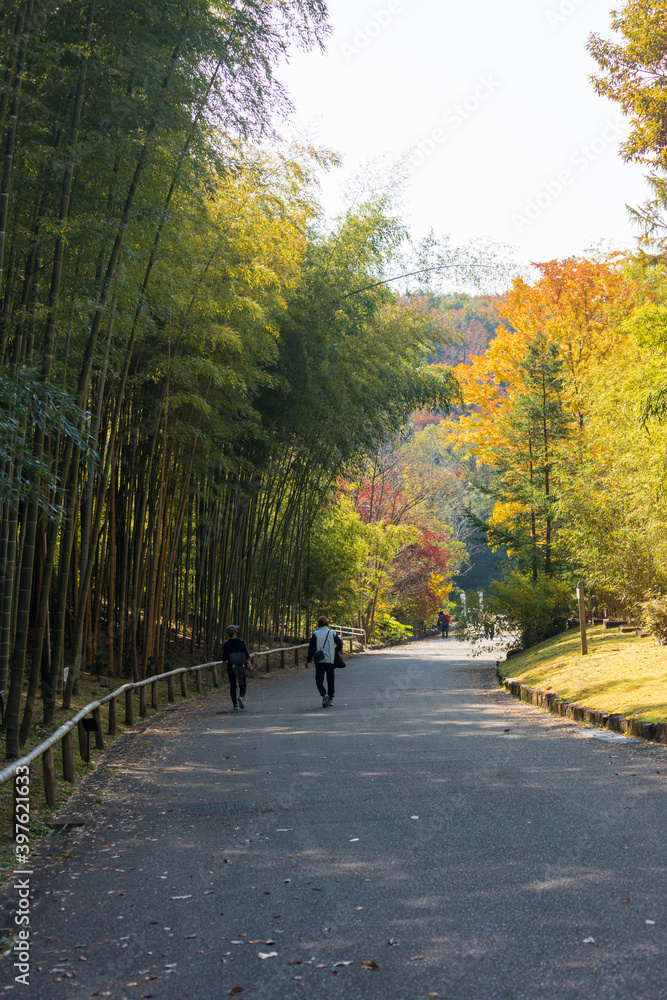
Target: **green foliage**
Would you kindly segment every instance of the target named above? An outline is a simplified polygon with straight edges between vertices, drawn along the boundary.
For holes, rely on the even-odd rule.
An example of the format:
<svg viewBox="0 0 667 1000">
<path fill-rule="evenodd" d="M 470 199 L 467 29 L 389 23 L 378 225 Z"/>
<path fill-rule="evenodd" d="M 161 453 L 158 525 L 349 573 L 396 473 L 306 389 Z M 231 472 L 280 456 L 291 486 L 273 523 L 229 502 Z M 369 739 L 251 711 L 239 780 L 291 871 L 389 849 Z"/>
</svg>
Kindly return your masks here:
<svg viewBox="0 0 667 1000">
<path fill-rule="evenodd" d="M 659 645 L 667 645 L 667 596 L 660 594 L 646 595 L 644 600 L 638 603 L 641 623 L 644 628 L 648 629 L 651 635 L 655 636 Z"/>
<path fill-rule="evenodd" d="M 638 161 L 664 170 L 667 166 L 667 149 L 664 125 L 665 91 L 664 63 L 665 55 L 665 24 L 667 20 L 667 3 L 663 0 L 626 0 L 624 6 L 613 12 L 611 26 L 617 37 L 607 41 L 596 35 L 590 36 L 588 48 L 603 72 L 593 79 L 597 92 L 606 98 L 616 101 L 631 123 L 630 135 L 621 146 L 625 159 Z"/>
<path fill-rule="evenodd" d="M 64 435 L 74 440 L 82 453 L 93 463 L 97 457 L 91 449 L 86 432 L 79 429 L 85 422 L 85 414 L 76 405 L 71 395 L 41 381 L 31 369 L 20 369 L 11 376 L 0 370 L 0 502 L 7 504 L 7 509 L 17 510 L 21 500 L 26 501 L 35 500 L 39 508 L 47 517 L 55 519 L 63 515 L 62 505 L 53 502 L 58 486 L 63 486 L 53 460 L 33 455 L 32 436 L 36 430 L 53 435 Z"/>
<path fill-rule="evenodd" d="M 413 628 L 400 622 L 388 613 L 384 612 L 377 617 L 375 627 L 373 634 L 373 639 L 378 641 L 384 645 L 390 645 L 397 644 L 412 636 L 413 632 Z"/>
<path fill-rule="evenodd" d="M 504 580 L 494 581 L 483 602 L 469 601 L 457 613 L 457 637 L 463 640 L 477 643 L 489 638 L 492 632 L 495 639 L 510 639 L 510 648 L 526 649 L 564 630 L 573 614 L 576 602 L 573 589 L 568 583 L 540 574 L 536 580 L 515 570 L 510 570 Z"/>
</svg>

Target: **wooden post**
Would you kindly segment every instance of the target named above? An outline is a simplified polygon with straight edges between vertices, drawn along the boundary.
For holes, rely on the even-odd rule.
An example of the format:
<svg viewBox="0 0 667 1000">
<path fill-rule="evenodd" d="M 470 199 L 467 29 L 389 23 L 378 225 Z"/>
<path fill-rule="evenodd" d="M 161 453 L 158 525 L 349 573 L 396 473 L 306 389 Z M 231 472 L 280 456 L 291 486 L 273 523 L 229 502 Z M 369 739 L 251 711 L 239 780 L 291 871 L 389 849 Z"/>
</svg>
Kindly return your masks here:
<svg viewBox="0 0 667 1000">
<path fill-rule="evenodd" d="M 125 721 L 126 725 L 132 725 L 134 720 L 133 703 L 133 689 L 128 689 L 125 693 Z"/>
<path fill-rule="evenodd" d="M 266 651 L 265 658 L 265 671 L 266 673 L 270 672 L 270 653 Z"/>
<path fill-rule="evenodd" d="M 81 759 L 85 761 L 86 757 L 85 753 L 87 736 L 86 732 L 83 726 L 83 722 L 79 721 L 77 725 L 78 729 L 78 734 L 79 754 Z"/>
<path fill-rule="evenodd" d="M 219 684 L 217 668 L 217 664 L 212 664 L 211 670 L 212 674 L 212 680 L 214 688 L 219 689 Z"/>
<path fill-rule="evenodd" d="M 281 650 L 280 659 L 280 666 L 283 670 L 285 667 L 285 650 Z"/>
<path fill-rule="evenodd" d="M 152 709 L 157 710 L 159 706 L 158 695 L 158 682 L 157 678 L 152 682 L 151 687 L 151 705 Z"/>
<path fill-rule="evenodd" d="M 187 672 L 185 671 L 180 675 L 181 687 L 181 694 L 183 698 L 188 698 L 187 681 Z"/>
<path fill-rule="evenodd" d="M 294 665 L 297 666 L 299 665 L 299 651 L 298 647 L 295 647 L 294 652 Z"/>
<path fill-rule="evenodd" d="M 170 675 L 167 679 L 168 693 L 168 702 L 173 703 L 175 699 L 174 682 L 174 677 Z"/>
<path fill-rule="evenodd" d="M 63 780 L 74 784 L 74 770 L 73 747 L 73 735 L 71 730 L 62 737 L 62 752 Z"/>
<path fill-rule="evenodd" d="M 105 746 L 104 741 L 102 727 L 101 708 L 99 707 L 94 709 L 92 713 L 94 719 L 97 725 L 97 729 L 95 733 L 95 745 L 97 749 L 104 749 Z"/>
<path fill-rule="evenodd" d="M 147 715 L 147 685 L 142 685 L 139 690 L 140 694 L 140 698 L 139 713 L 141 718 L 145 718 Z"/>
<path fill-rule="evenodd" d="M 576 594 L 577 594 L 579 615 L 581 642 L 581 654 L 586 656 L 588 652 L 586 626 L 586 619 L 583 582 L 578 580 Z"/>
<path fill-rule="evenodd" d="M 349 638 L 349 652 L 352 653 L 353 653 L 353 638 L 351 635 Z"/>
<path fill-rule="evenodd" d="M 109 702 L 108 729 L 108 734 L 111 736 L 115 736 L 117 731 L 117 700 L 114 696 Z"/>
<path fill-rule="evenodd" d="M 199 668 L 195 672 L 195 677 L 196 689 L 198 693 L 202 693 L 202 678 L 201 676 L 202 672 Z"/>
<path fill-rule="evenodd" d="M 45 801 L 47 806 L 55 806 L 56 802 L 56 784 L 54 764 L 53 749 L 51 747 L 46 750 L 42 756 L 43 781 Z"/>
</svg>

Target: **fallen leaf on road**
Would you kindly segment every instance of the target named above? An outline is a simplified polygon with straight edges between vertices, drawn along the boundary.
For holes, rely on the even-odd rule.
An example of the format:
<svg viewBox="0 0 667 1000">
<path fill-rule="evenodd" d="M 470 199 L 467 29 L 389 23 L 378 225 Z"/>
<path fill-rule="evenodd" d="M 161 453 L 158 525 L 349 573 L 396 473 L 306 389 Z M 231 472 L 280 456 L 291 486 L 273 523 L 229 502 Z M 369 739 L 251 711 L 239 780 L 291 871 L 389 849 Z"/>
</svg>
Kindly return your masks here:
<svg viewBox="0 0 667 1000">
<path fill-rule="evenodd" d="M 621 902 L 625 904 L 630 902 L 631 901 L 630 898 L 626 898 L 621 900 Z"/>
<path fill-rule="evenodd" d="M 187 894 L 189 895 L 182 895 L 170 897 L 171 900 L 180 900 L 185 899 L 192 898 L 192 894 Z"/>
<path fill-rule="evenodd" d="M 655 925 L 655 921 L 647 919 L 645 921 L 646 926 L 647 925 Z"/>
<path fill-rule="evenodd" d="M 361 961 L 361 967 L 365 969 L 376 970 L 380 968 L 374 960 L 368 961 Z"/>
<path fill-rule="evenodd" d="M 315 968 L 320 969 L 325 968 L 325 964 L 317 964 L 315 967 Z"/>
<path fill-rule="evenodd" d="M 275 944 L 275 941 L 270 939 L 263 942 L 267 945 L 271 946 Z"/>
<path fill-rule="evenodd" d="M 266 953 L 262 952 L 258 952 L 258 957 L 263 960 L 268 959 L 272 957 L 277 957 L 277 952 L 275 951 Z"/>
<path fill-rule="evenodd" d="M 509 729 L 504 729 L 504 732 L 508 732 L 512 731 L 508 728 Z"/>
<path fill-rule="evenodd" d="M 359 838 L 351 838 L 350 837 L 349 842 L 358 842 L 359 840 Z"/>
<path fill-rule="evenodd" d="M 595 939 L 592 937 L 588 937 L 585 939 L 583 939 L 583 943 L 587 944 L 591 943 L 595 943 Z"/>
<path fill-rule="evenodd" d="M 296 960 L 286 963 L 291 966 L 295 965 L 299 965 L 303 963 L 302 962 L 301 960 Z"/>
<path fill-rule="evenodd" d="M 235 986 L 229 991 L 229 995 L 235 995 L 240 993 L 243 992 L 243 987 L 239 986 Z"/>
<path fill-rule="evenodd" d="M 351 962 L 353 961 L 339 961 L 335 963 L 334 964 L 334 968 L 339 967 L 346 967 L 354 963 Z"/>
<path fill-rule="evenodd" d="M 249 944 L 254 945 L 263 943 L 261 939 L 257 939 L 248 942 Z"/>
<path fill-rule="evenodd" d="M 398 941 L 394 938 L 390 938 L 387 942 L 389 946 L 396 946 L 398 945 Z"/>
<path fill-rule="evenodd" d="M 423 959 L 425 957 L 421 954 L 416 956 L 411 957 L 410 961 L 418 961 Z"/>
<path fill-rule="evenodd" d="M 418 820 L 419 818 L 419 816 L 417 815 L 412 815 L 411 818 L 413 820 Z"/>
</svg>

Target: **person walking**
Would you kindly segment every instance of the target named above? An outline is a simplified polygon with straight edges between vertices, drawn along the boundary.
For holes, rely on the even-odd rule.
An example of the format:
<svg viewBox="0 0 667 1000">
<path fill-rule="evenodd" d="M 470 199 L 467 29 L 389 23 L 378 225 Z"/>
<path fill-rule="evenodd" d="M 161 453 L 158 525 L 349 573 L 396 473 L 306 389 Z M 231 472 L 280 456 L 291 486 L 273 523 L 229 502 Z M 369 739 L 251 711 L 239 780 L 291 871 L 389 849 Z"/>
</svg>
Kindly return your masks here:
<svg viewBox="0 0 667 1000">
<path fill-rule="evenodd" d="M 444 631 L 444 638 L 448 637 L 448 633 L 451 619 L 448 613 L 444 613 L 444 626 L 443 624 Z"/>
<path fill-rule="evenodd" d="M 441 632 L 441 637 L 445 638 L 445 630 L 446 626 L 445 619 L 445 614 L 443 609 L 440 609 L 437 620 L 437 625 Z"/>
<path fill-rule="evenodd" d="M 317 687 L 322 699 L 322 708 L 332 705 L 335 692 L 335 672 L 334 661 L 336 649 L 339 653 L 343 648 L 343 643 L 337 633 L 330 628 L 328 618 L 322 614 L 317 621 L 317 626 L 310 639 L 307 656 L 306 668 L 310 667 L 311 663 L 315 663 L 315 678 Z M 326 676 L 327 688 L 324 687 L 324 680 Z"/>
<path fill-rule="evenodd" d="M 233 704 L 233 710 L 244 709 L 244 699 L 246 695 L 247 681 L 247 672 L 252 672 L 252 667 L 249 650 L 244 640 L 239 638 L 239 625 L 229 625 L 226 629 L 228 638 L 223 647 L 222 654 L 222 661 L 225 662 L 229 681 L 231 699 Z M 238 682 L 238 699 L 237 696 L 237 680 Z"/>
</svg>

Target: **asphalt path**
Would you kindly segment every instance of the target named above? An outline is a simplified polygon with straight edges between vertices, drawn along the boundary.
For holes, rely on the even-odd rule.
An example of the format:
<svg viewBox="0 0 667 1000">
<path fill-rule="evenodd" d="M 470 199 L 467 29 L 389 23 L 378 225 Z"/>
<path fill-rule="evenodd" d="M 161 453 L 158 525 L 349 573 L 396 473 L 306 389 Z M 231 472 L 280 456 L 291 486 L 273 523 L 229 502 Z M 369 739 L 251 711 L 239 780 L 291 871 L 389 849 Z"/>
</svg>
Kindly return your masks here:
<svg viewBox="0 0 667 1000">
<path fill-rule="evenodd" d="M 30 988 L 14 984 L 11 955 L 4 959 L 0 989 L 39 1000 L 93 997 L 216 1000 L 231 994 L 255 1000 L 321 999 L 412 1000 L 435 996 L 467 1000 L 572 1000 L 587 997 L 667 999 L 667 749 L 585 729 L 517 702 L 498 688 L 492 664 L 470 658 L 465 645 L 440 639 L 352 658 L 347 670 L 338 672 L 335 706 L 322 710 L 311 670 L 250 682 L 246 711 L 232 713 L 227 693 L 192 698 L 120 740 L 68 808 L 87 822 L 78 833 L 54 836 L 39 853 L 34 867 Z"/>
</svg>

